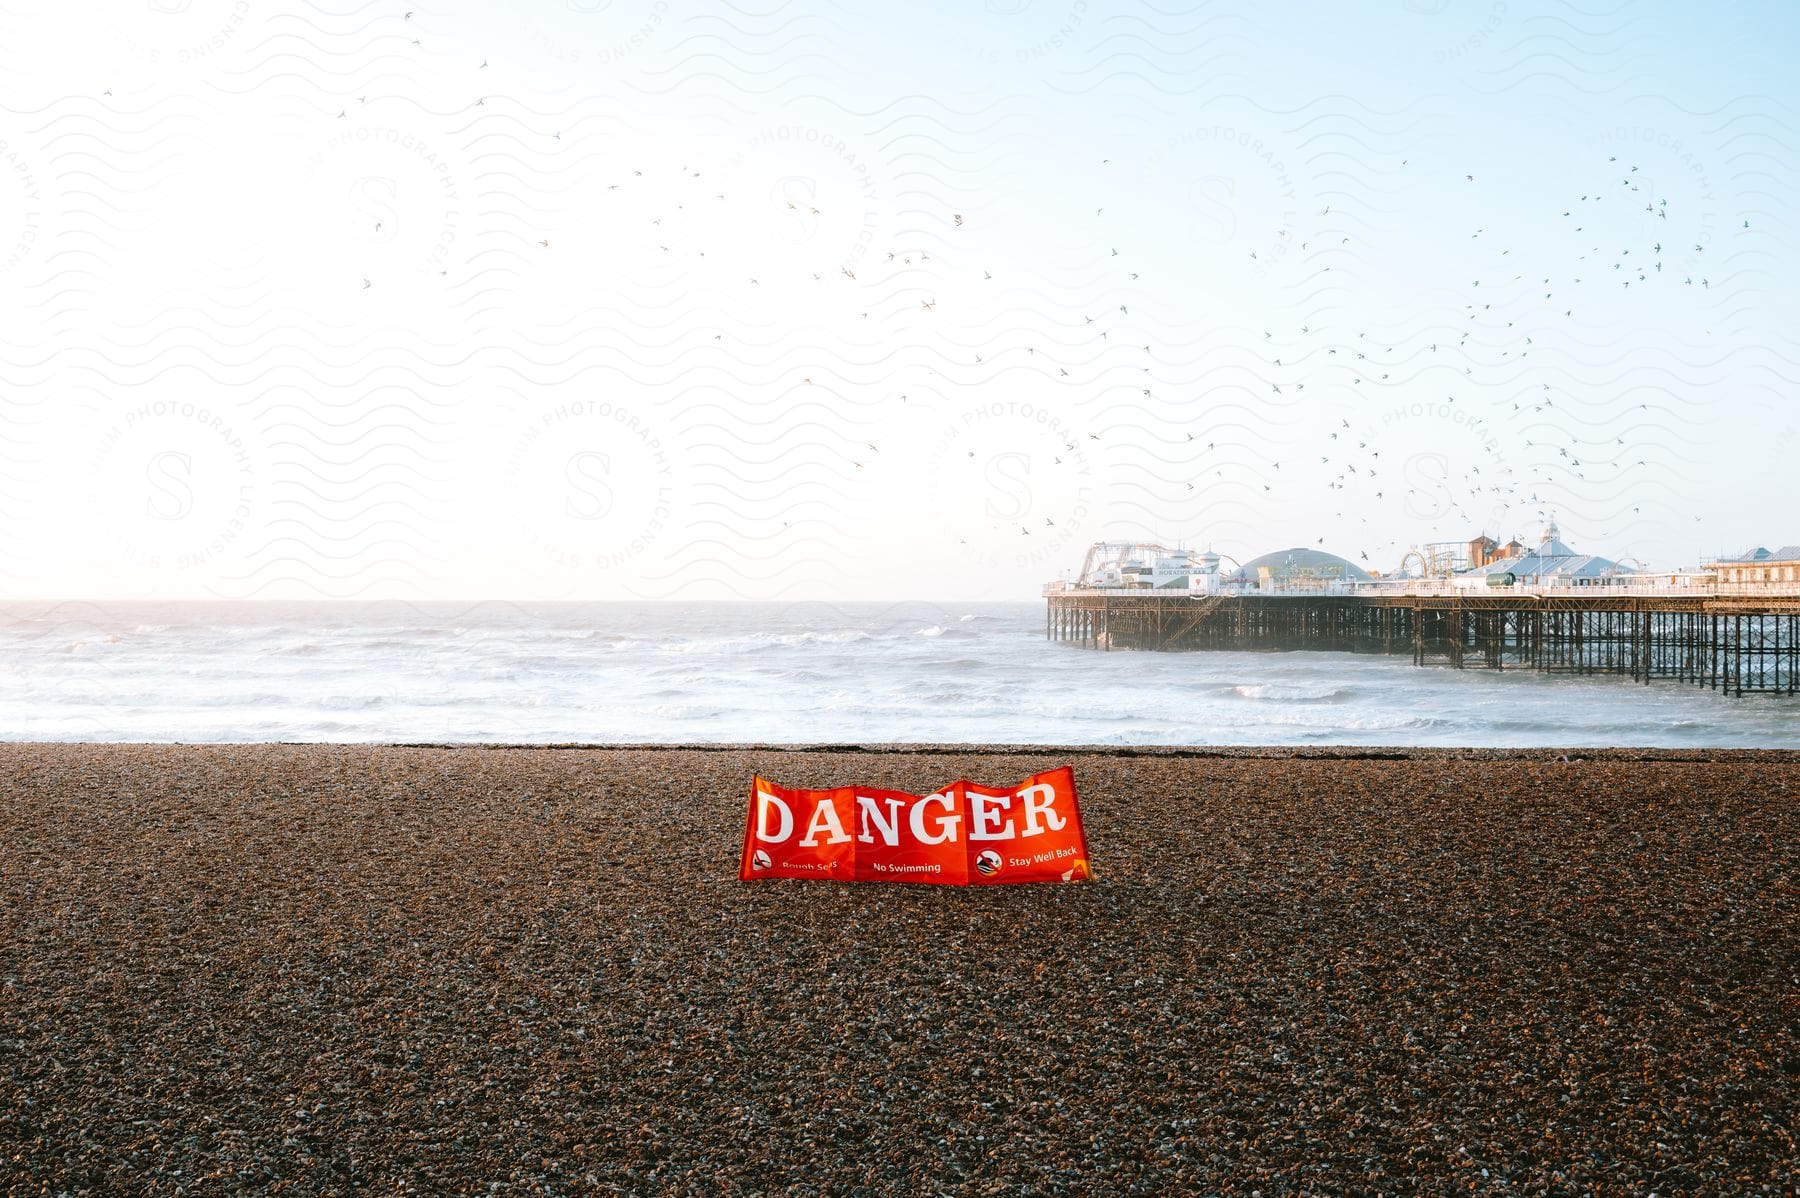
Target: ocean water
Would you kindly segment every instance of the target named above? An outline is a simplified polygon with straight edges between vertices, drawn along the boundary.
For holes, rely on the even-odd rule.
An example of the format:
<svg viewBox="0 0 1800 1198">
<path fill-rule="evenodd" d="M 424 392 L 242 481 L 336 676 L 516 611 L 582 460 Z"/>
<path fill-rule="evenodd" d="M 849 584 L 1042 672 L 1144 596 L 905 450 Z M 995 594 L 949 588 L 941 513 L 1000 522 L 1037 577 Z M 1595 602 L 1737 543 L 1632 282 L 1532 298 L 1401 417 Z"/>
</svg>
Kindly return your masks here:
<svg viewBox="0 0 1800 1198">
<path fill-rule="evenodd" d="M 1800 699 L 1763 696 L 1735 699 L 1679 683 L 1414 667 L 1409 658 L 1306 652 L 1101 652 L 1045 640 L 1043 604 L 609 603 L 231 603 L 21 604 L 0 605 L 0 740 L 199 742 L 948 742 L 1458 746 L 1720 746 L 1800 748 Z"/>
</svg>

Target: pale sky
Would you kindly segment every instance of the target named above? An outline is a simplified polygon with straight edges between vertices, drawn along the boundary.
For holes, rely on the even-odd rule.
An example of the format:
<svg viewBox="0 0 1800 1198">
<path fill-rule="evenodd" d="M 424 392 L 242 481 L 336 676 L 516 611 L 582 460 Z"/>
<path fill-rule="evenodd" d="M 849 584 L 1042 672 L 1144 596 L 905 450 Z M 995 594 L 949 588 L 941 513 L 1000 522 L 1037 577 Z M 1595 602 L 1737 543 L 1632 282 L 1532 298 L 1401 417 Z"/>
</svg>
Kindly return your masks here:
<svg viewBox="0 0 1800 1198">
<path fill-rule="evenodd" d="M 1614 6 L 1415 0 L 1363 5 L 1047 3 L 674 5 L 655 0 L 271 4 L 256 0 L 161 0 L 85 5 L 0 0 L 0 588 L 33 598 L 1031 598 L 1101 537 L 1211 546 L 1240 559 L 1298 543 L 1389 569 L 1416 542 L 1536 533 L 1551 512 L 1574 548 L 1669 568 L 1723 551 L 1795 541 L 1797 430 L 1794 18 L 1781 4 Z"/>
</svg>

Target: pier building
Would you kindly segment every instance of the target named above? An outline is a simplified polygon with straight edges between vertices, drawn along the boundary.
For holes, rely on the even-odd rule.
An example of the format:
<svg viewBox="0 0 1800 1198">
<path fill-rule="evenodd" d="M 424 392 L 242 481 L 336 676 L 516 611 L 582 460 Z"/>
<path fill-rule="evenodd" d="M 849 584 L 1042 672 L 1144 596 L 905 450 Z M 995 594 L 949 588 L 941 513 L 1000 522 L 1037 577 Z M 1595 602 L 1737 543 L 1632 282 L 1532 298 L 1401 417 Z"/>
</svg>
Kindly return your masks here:
<svg viewBox="0 0 1800 1198">
<path fill-rule="evenodd" d="M 1553 524 L 1533 549 L 1437 577 L 1374 577 L 1344 558 L 1314 549 L 1280 550 L 1224 572 L 1217 554 L 1196 555 L 1154 546 L 1111 543 L 1091 549 L 1080 578 L 1046 584 L 1046 638 L 1099 649 L 1200 650 L 1321 650 L 1411 655 L 1415 664 L 1619 675 L 1644 683 L 1669 678 L 1735 695 L 1758 693 L 1800 694 L 1800 547 L 1755 551 L 1689 571 L 1649 572 L 1569 549 Z"/>
</svg>

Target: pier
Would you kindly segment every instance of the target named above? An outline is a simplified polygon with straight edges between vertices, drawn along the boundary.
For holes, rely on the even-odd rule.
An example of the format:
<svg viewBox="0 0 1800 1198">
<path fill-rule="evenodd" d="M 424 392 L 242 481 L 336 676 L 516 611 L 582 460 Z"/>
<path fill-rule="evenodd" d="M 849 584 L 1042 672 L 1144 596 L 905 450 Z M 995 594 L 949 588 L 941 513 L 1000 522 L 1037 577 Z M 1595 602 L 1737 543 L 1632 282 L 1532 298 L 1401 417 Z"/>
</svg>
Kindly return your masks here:
<svg viewBox="0 0 1800 1198">
<path fill-rule="evenodd" d="M 1732 694 L 1800 694 L 1800 594 L 1739 596 L 1725 594 L 1659 595 L 1606 594 L 1603 587 L 1581 595 L 1453 593 L 1173 594 L 1052 584 L 1046 588 L 1046 639 L 1099 649 L 1283 651 L 1303 650 L 1412 655 L 1413 664 L 1623 676 L 1636 681 L 1673 680 Z"/>
</svg>

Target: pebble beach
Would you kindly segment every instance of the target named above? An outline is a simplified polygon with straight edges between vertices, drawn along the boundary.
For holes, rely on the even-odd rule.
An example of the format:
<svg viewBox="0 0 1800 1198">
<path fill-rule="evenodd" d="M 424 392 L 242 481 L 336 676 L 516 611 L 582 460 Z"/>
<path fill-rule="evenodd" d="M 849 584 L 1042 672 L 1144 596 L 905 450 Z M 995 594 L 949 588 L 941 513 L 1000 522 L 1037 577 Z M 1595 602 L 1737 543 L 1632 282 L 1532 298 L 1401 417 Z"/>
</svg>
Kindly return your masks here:
<svg viewBox="0 0 1800 1198">
<path fill-rule="evenodd" d="M 0 756 L 0 1181 L 5 1193 L 1003 1194 L 1793 1193 L 1797 1169 L 1800 752 L 1703 750 L 1157 749 L 931 746 L 760 748 L 4 744 Z M 794 786 L 866 785 L 924 793 L 959 777 L 1002 785 L 1066 763 L 1074 767 L 1096 878 L 1086 885 L 971 888 L 735 880 L 751 774 Z"/>
</svg>

